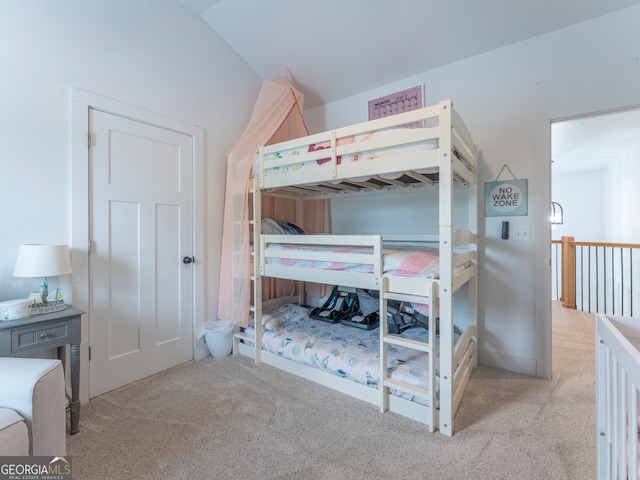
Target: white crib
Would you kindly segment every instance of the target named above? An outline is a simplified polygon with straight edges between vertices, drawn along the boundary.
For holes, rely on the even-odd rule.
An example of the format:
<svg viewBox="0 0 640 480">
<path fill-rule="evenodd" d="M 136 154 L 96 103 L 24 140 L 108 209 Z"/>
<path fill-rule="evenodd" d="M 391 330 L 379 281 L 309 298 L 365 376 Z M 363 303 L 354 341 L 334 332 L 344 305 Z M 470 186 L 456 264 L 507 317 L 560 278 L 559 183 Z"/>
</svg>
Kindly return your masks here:
<svg viewBox="0 0 640 480">
<path fill-rule="evenodd" d="M 597 450 L 598 476 L 599 480 L 630 479 L 639 478 L 639 423 L 640 369 L 640 318 L 624 317 L 596 314 L 597 363 Z"/>
</svg>

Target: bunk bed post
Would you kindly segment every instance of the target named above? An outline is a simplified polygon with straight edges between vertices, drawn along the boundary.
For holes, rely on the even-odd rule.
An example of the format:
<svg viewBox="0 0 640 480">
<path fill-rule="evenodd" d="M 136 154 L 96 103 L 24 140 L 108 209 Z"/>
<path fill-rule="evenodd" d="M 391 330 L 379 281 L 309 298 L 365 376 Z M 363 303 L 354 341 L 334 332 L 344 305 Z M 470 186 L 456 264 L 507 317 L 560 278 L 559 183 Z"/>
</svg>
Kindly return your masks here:
<svg viewBox="0 0 640 480">
<path fill-rule="evenodd" d="M 302 227 L 304 223 L 304 199 L 299 197 L 295 199 L 295 212 L 296 224 Z M 298 281 L 297 284 L 298 304 L 301 305 L 306 304 L 305 291 L 305 282 L 301 281 Z"/>
<path fill-rule="evenodd" d="M 380 409 L 381 413 L 388 411 L 389 407 L 388 387 L 385 386 L 385 382 L 388 378 L 387 361 L 387 351 L 386 344 L 384 340 L 388 334 L 387 303 L 388 279 L 383 275 L 380 280 L 379 300 L 380 302 L 379 319 L 380 341 L 380 367 L 381 371 L 380 382 L 380 392 L 381 396 L 380 401 Z"/>
<path fill-rule="evenodd" d="M 253 205 L 253 220 L 251 221 L 253 228 L 253 247 L 252 251 L 253 259 L 253 296 L 254 332 L 254 359 L 255 363 L 261 363 L 262 341 L 262 310 L 263 306 L 262 293 L 262 283 L 261 266 L 262 260 L 260 255 L 261 249 L 261 213 L 262 209 L 261 198 L 261 192 L 259 182 L 259 178 L 255 178 L 252 183 Z"/>
<path fill-rule="evenodd" d="M 452 156 L 453 147 L 452 136 L 452 105 L 451 100 L 439 102 L 439 126 L 440 130 L 439 145 L 439 228 L 440 272 L 439 288 L 440 324 L 439 330 L 440 336 L 440 376 L 439 399 L 440 408 L 439 423 L 439 428 L 442 433 L 449 436 L 453 434 L 453 331 L 453 270 L 452 261 L 453 247 L 452 243 L 453 225 L 453 179 Z"/>
<path fill-rule="evenodd" d="M 434 432 L 439 421 L 440 415 L 436 404 L 438 397 L 436 393 L 437 389 L 436 382 L 438 359 L 440 355 L 439 351 L 439 347 L 437 339 L 437 328 L 433 328 L 429 328 L 428 333 L 428 341 L 430 346 L 429 357 L 429 390 L 430 394 L 428 416 L 428 423 L 430 433 Z M 438 286 L 435 282 L 431 282 L 429 290 L 429 294 L 428 305 L 430 313 L 438 311 L 438 304 L 439 294 L 436 290 Z M 435 314 L 430 315 L 435 318 Z M 430 325 L 433 327 L 435 322 Z"/>
<path fill-rule="evenodd" d="M 477 170 L 477 146 L 473 145 L 474 173 L 474 182 L 468 186 L 469 216 L 469 225 L 468 229 L 473 236 L 473 247 L 475 250 L 475 258 L 476 262 L 473 266 L 475 273 L 468 284 L 468 320 L 469 324 L 473 329 L 473 342 L 477 347 L 477 343 L 478 285 L 477 263 L 478 247 L 478 193 Z M 473 369 L 477 368 L 478 362 L 478 357 L 477 348 L 473 348 L 473 354 L 472 365 Z"/>
</svg>

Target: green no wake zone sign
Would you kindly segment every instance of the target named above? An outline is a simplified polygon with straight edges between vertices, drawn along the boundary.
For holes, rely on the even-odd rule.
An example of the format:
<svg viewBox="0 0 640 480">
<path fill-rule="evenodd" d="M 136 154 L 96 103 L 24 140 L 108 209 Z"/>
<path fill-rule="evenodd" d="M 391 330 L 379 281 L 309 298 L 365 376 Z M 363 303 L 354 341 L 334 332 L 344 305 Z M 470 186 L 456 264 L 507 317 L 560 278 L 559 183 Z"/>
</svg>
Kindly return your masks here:
<svg viewBox="0 0 640 480">
<path fill-rule="evenodd" d="M 520 179 L 518 180 L 509 180 L 489 182 L 485 182 L 485 214 L 487 217 L 500 216 L 526 216 L 528 213 L 528 204 L 527 179 Z"/>
</svg>

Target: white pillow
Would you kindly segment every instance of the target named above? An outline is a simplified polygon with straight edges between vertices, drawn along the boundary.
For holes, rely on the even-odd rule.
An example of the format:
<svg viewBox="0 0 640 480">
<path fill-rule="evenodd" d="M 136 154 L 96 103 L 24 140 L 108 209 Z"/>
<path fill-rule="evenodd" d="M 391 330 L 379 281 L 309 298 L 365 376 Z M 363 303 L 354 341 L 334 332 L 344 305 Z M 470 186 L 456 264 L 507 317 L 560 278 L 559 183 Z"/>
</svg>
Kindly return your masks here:
<svg viewBox="0 0 640 480">
<path fill-rule="evenodd" d="M 263 234 L 282 235 L 289 234 L 279 223 L 274 220 L 270 218 L 266 218 L 261 221 L 261 231 Z"/>
<path fill-rule="evenodd" d="M 262 324 L 266 330 L 276 331 L 282 329 L 292 322 L 297 322 L 303 320 L 308 317 L 309 311 L 307 308 L 294 304 L 289 303 L 263 314 L 262 319 Z"/>
</svg>

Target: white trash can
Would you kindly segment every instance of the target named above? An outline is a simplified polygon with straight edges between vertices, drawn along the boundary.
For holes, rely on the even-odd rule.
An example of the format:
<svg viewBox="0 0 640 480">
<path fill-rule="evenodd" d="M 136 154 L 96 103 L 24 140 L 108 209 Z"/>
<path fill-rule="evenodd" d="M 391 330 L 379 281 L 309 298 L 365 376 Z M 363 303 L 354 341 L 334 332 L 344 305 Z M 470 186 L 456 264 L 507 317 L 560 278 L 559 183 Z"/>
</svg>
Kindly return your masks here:
<svg viewBox="0 0 640 480">
<path fill-rule="evenodd" d="M 201 336 L 204 335 L 206 344 L 210 353 L 214 357 L 219 358 L 227 356 L 232 353 L 233 331 L 233 325 L 230 321 L 218 320 L 216 321 L 208 322 L 203 325 L 203 330 Z"/>
</svg>

